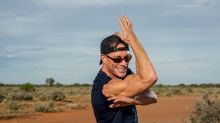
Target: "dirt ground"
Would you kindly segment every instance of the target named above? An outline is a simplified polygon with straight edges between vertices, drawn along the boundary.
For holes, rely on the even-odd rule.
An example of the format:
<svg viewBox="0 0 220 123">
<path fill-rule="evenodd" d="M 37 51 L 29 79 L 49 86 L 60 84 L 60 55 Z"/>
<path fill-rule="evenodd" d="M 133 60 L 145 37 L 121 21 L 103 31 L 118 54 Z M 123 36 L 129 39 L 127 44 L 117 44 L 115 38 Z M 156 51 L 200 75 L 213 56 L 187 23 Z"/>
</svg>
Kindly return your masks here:
<svg viewBox="0 0 220 123">
<path fill-rule="evenodd" d="M 155 104 L 150 105 L 146 106 L 137 106 L 139 121 L 139 123 L 182 123 L 184 118 L 185 119 L 186 119 L 189 113 L 189 109 L 193 106 L 194 102 L 200 97 L 190 96 L 180 96 L 176 97 L 160 97 L 158 102 Z M 8 120 L 0 120 L 0 123 L 95 123 L 95 120 L 91 106 L 89 108 L 82 110 L 72 110 L 64 112 L 56 113 L 44 113 L 34 116 L 22 118 L 16 118 Z"/>
</svg>

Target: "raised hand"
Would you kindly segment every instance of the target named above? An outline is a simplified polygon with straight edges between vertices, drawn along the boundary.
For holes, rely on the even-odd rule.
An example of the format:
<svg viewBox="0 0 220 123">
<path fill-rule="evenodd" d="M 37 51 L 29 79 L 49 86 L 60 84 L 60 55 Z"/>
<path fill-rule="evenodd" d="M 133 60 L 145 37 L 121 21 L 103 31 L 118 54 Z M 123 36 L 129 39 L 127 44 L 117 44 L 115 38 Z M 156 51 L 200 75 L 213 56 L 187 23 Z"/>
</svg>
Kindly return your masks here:
<svg viewBox="0 0 220 123">
<path fill-rule="evenodd" d="M 119 20 L 119 24 L 122 32 L 117 32 L 114 34 L 118 36 L 119 38 L 120 36 L 120 39 L 124 41 L 124 42 L 129 44 L 135 37 L 135 35 L 133 31 L 133 27 L 131 22 L 128 18 L 127 16 L 122 16 Z"/>
</svg>

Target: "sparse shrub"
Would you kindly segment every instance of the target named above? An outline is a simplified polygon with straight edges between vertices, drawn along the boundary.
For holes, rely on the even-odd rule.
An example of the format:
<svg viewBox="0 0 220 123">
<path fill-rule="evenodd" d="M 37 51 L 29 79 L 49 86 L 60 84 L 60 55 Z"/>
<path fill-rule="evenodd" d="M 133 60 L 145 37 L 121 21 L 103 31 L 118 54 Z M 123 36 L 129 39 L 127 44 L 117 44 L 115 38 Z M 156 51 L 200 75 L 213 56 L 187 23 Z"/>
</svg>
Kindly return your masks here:
<svg viewBox="0 0 220 123">
<path fill-rule="evenodd" d="M 10 113 L 4 112 L 5 113 L 0 113 L 0 120 L 3 119 L 7 119 L 14 118 L 23 117 L 31 115 L 30 114 L 24 113 L 19 113 L 21 112 L 16 113 L 16 112 L 11 113 L 10 111 Z"/>
<path fill-rule="evenodd" d="M 6 105 L 5 110 L 5 112 L 10 112 L 8 113 L 13 112 L 18 112 L 21 106 L 17 101 L 15 101 L 9 100 L 5 102 L 5 107 Z"/>
<path fill-rule="evenodd" d="M 38 112 L 54 112 L 55 111 L 54 108 L 54 103 L 52 102 L 48 102 L 50 103 L 42 104 L 37 104 L 35 107 L 35 111 Z"/>
<path fill-rule="evenodd" d="M 0 113 L 0 120 L 3 119 L 8 119 L 13 118 L 18 116 L 16 115 L 13 113 L 14 114 L 10 113 L 7 113 L 3 112 L 5 113 Z"/>
<path fill-rule="evenodd" d="M 186 87 L 186 85 L 182 83 L 176 86 L 182 87 Z"/>
<path fill-rule="evenodd" d="M 5 98 L 5 96 L 1 94 L 0 95 L 0 104 Z"/>
<path fill-rule="evenodd" d="M 64 93 L 63 93 L 59 91 L 55 91 L 57 92 L 53 92 L 51 95 L 51 99 L 54 101 L 61 101 L 66 98 L 65 97 Z"/>
<path fill-rule="evenodd" d="M 34 85 L 30 83 L 25 83 L 20 86 L 20 90 L 27 91 L 25 92 L 30 92 L 35 91 Z"/>
<path fill-rule="evenodd" d="M 190 87 L 186 88 L 186 90 L 187 94 L 192 93 L 193 93 L 193 89 Z"/>
<path fill-rule="evenodd" d="M 13 94 L 11 97 L 12 100 L 16 100 L 23 101 L 21 100 L 26 101 L 32 101 L 33 99 L 33 95 L 30 93 L 15 93 L 17 94 Z"/>
<path fill-rule="evenodd" d="M 172 95 L 181 95 L 182 93 L 181 88 L 173 88 L 172 91 Z"/>
<path fill-rule="evenodd" d="M 55 106 L 54 102 L 48 102 L 50 103 L 38 104 L 35 106 L 35 111 L 38 112 L 46 112 L 44 113 L 49 112 L 59 112 L 63 111 L 63 109 L 57 108 L 55 108 Z"/>
<path fill-rule="evenodd" d="M 199 102 L 197 102 L 190 116 L 190 119 L 192 123 L 219 123 L 220 121 L 220 99 L 216 97 L 216 99 L 214 100 L 209 99 L 208 94 L 207 94 L 203 96 L 203 100 Z"/>
<path fill-rule="evenodd" d="M 44 94 L 43 94 L 39 96 L 39 100 L 42 101 L 48 101 L 49 100 L 49 96 L 48 96 Z"/>
<path fill-rule="evenodd" d="M 71 104 L 67 104 L 66 107 L 66 108 L 71 109 L 86 109 L 87 105 L 85 104 L 73 103 L 69 103 Z"/>
<path fill-rule="evenodd" d="M 200 86 L 196 84 L 191 84 L 188 86 L 196 88 Z"/>
</svg>

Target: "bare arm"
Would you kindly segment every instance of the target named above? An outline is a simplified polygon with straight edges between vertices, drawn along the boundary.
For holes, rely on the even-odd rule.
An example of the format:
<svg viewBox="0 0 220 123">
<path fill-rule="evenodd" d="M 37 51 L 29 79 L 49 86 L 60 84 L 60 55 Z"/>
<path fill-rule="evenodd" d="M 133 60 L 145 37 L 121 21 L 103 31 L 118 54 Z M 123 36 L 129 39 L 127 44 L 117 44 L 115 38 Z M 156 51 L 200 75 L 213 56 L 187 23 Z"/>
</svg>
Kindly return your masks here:
<svg viewBox="0 0 220 123">
<path fill-rule="evenodd" d="M 138 95 L 133 98 L 122 96 L 112 96 L 108 98 L 109 102 L 111 99 L 113 102 L 114 103 L 109 106 L 111 108 L 119 107 L 122 107 L 130 105 L 147 105 L 152 104 L 157 102 L 157 98 L 156 94 L 152 91 L 150 90 L 146 90 L 148 91 L 145 91 Z"/>
<path fill-rule="evenodd" d="M 123 16 L 119 21 L 120 26 L 122 31 L 122 33 L 116 33 L 122 40 L 130 45 L 134 53 L 135 57 L 136 70 L 136 74 L 131 75 L 127 76 L 124 80 L 116 79 L 112 79 L 108 84 L 104 85 L 103 90 L 103 94 L 107 97 L 113 94 L 116 95 L 120 95 L 129 97 L 133 97 L 138 94 L 151 87 L 157 80 L 157 75 L 151 62 L 147 54 L 144 50 L 144 49 L 138 40 L 134 32 L 133 31 L 131 22 L 130 22 L 126 16 Z"/>
</svg>

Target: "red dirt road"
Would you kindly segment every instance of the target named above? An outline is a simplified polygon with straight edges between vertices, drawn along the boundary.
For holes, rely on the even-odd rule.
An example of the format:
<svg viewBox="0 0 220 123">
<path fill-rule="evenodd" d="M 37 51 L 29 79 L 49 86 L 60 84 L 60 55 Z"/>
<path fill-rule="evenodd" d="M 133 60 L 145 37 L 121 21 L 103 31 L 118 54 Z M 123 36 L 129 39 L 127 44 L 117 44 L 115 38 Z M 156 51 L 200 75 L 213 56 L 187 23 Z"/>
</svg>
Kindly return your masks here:
<svg viewBox="0 0 220 123">
<path fill-rule="evenodd" d="M 137 106 L 138 111 L 139 123 L 182 123 L 183 119 L 186 119 L 188 114 L 189 114 L 189 108 L 191 108 L 198 97 L 192 96 L 181 96 L 177 97 L 160 97 L 158 103 L 152 105 L 146 106 Z M 83 110 L 73 110 L 64 112 L 56 113 L 45 113 L 35 116 L 33 116 L 25 118 L 18 118 L 7 120 L 0 120 L 0 123 L 95 123 L 95 119 L 91 107 L 87 108 L 89 109 Z"/>
</svg>

